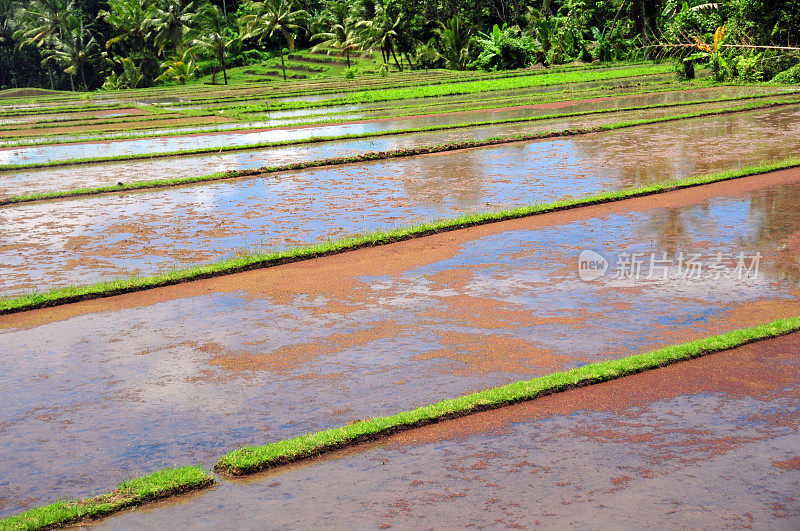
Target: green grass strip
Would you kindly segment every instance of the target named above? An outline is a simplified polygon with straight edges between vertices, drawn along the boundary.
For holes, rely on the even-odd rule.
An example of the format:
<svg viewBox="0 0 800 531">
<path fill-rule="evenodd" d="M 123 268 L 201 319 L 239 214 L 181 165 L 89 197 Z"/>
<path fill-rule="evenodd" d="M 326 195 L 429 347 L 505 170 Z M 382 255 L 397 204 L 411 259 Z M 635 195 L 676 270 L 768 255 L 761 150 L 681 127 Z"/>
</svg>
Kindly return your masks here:
<svg viewBox="0 0 800 531">
<path fill-rule="evenodd" d="M 124 155 L 105 157 L 93 157 L 55 161 L 44 163 L 33 163 L 0 165 L 0 171 L 6 171 L 57 167 L 123 161 L 142 160 L 213 153 L 233 152 L 291 145 L 297 145 L 418 133 L 528 122 L 582 116 L 688 105 L 701 105 L 716 102 L 712 101 L 701 101 L 690 103 L 677 103 L 616 109 L 601 109 L 593 111 L 518 118 L 458 124 L 435 125 L 417 128 L 380 131 L 366 133 L 311 137 L 301 140 L 276 141 L 244 145 L 215 147 L 137 155 Z M 559 136 L 566 136 L 611 130 L 628 127 L 693 118 L 742 112 L 781 106 L 800 104 L 800 99 L 761 102 L 757 102 L 735 107 L 685 113 L 656 118 L 622 122 L 589 128 L 476 140 L 454 142 L 444 145 L 425 148 L 419 153 L 430 153 L 522 141 L 526 141 Z M 150 186 L 137 186 L 137 183 L 130 183 L 131 190 Z M 247 174 L 251 174 L 253 170 L 244 170 Z"/>
<path fill-rule="evenodd" d="M 149 475 L 123 482 L 113 492 L 79 500 L 64 500 L 42 507 L 32 509 L 15 516 L 0 521 L 0 530 L 37 530 L 58 527 L 98 518 L 151 501 L 161 499 L 204 488 L 214 484 L 214 478 L 199 466 L 186 466 L 179 468 L 162 470 Z"/>
<path fill-rule="evenodd" d="M 800 317 L 777 320 L 767 324 L 734 331 L 619 359 L 599 362 L 542 377 L 535 378 L 485 390 L 388 416 L 374 418 L 335 428 L 280 441 L 259 447 L 245 447 L 234 451 L 221 458 L 215 466 L 215 471 L 230 476 L 242 476 L 303 459 L 376 438 L 453 418 L 461 417 L 478 412 L 501 407 L 578 387 L 599 383 L 658 368 L 674 363 L 733 348 L 757 341 L 776 337 L 800 330 Z"/>
<path fill-rule="evenodd" d="M 673 70 L 673 65 L 651 65 L 616 70 L 569 72 L 560 72 L 547 75 L 536 75 L 473 81 L 467 81 L 435 85 L 412 86 L 401 88 L 376 89 L 349 93 L 345 96 L 330 98 L 318 102 L 298 101 L 286 101 L 266 103 L 252 108 L 252 113 L 256 110 L 283 110 L 324 106 L 370 103 L 381 101 L 401 100 L 475 93 L 482 93 L 495 91 L 574 83 L 588 83 L 613 79 L 635 78 L 650 75 L 666 74 Z"/>
<path fill-rule="evenodd" d="M 766 164 L 617 191 L 606 191 L 579 198 L 572 198 L 492 212 L 466 214 L 455 218 L 430 222 L 408 227 L 395 228 L 317 244 L 276 251 L 245 253 L 210 264 L 178 269 L 155 275 L 120 279 L 83 286 L 71 286 L 40 293 L 33 293 L 0 299 L 0 314 L 7 314 L 157 288 L 205 278 L 209 278 L 337 254 L 361 248 L 382 245 L 452 230 L 581 207 L 619 201 L 629 198 L 646 196 L 800 166 L 800 157 L 774 163 Z"/>
</svg>

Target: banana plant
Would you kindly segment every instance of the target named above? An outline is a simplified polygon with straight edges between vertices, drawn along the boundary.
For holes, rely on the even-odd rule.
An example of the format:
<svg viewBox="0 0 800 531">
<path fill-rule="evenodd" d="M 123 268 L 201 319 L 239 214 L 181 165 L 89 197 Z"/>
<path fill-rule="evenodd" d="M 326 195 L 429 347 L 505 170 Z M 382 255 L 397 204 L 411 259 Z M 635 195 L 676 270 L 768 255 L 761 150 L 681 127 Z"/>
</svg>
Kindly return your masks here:
<svg viewBox="0 0 800 531">
<path fill-rule="evenodd" d="M 176 81 L 185 86 L 187 80 L 194 76 L 197 71 L 197 67 L 191 52 L 187 51 L 177 53 L 167 60 L 162 63 L 163 73 L 155 81 Z"/>
<path fill-rule="evenodd" d="M 714 35 L 713 46 L 704 42 L 698 37 L 694 37 L 695 43 L 698 51 L 693 53 L 683 60 L 685 62 L 708 61 L 715 81 L 723 81 L 728 68 L 727 62 L 721 53 L 721 49 L 726 33 L 724 25 L 717 28 Z"/>
</svg>

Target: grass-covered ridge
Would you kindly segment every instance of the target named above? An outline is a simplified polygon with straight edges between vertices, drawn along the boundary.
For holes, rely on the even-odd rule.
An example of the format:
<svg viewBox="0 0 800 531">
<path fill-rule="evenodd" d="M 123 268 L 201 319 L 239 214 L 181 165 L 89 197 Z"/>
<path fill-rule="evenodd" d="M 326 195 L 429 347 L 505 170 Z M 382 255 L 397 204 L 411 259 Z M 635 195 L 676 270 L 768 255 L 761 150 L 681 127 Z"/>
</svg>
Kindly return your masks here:
<svg viewBox="0 0 800 531">
<path fill-rule="evenodd" d="M 437 85 L 411 86 L 402 88 L 386 88 L 352 92 L 340 97 L 329 98 L 319 102 L 283 101 L 266 103 L 258 107 L 259 110 L 281 110 L 316 107 L 321 106 L 358 104 L 403 99 L 410 99 L 476 93 L 483 93 L 501 90 L 517 89 L 573 83 L 587 83 L 611 79 L 632 78 L 658 74 L 666 74 L 673 70 L 672 65 L 666 64 L 641 66 L 620 69 L 597 71 L 567 71 L 552 73 L 548 75 L 538 75 L 456 82 Z M 255 105 L 252 110 L 256 110 Z"/>
<path fill-rule="evenodd" d="M 0 99 L 0 116 L 15 116 L 41 113 L 43 109 L 9 109 L 5 107 L 16 105 L 45 104 L 60 112 L 78 112 L 88 110 L 111 109 L 132 105 L 138 100 L 150 98 L 171 97 L 186 98 L 186 101 L 175 103 L 178 107 L 203 102 L 237 100 L 246 96 L 267 99 L 364 91 L 364 87 L 393 87 L 448 84 L 453 82 L 548 75 L 559 72 L 572 71 L 606 70 L 610 71 L 638 66 L 654 65 L 649 60 L 594 64 L 590 63 L 559 65 L 544 70 L 460 71 L 436 69 L 406 71 L 402 73 L 393 73 L 388 76 L 368 75 L 354 79 L 332 78 L 321 80 L 303 80 L 266 86 L 257 82 L 235 85 L 208 85 L 197 83 L 184 86 L 168 85 L 153 87 L 93 93 L 79 93 L 65 92 L 61 97 L 46 96 L 34 96 L 18 98 Z M 119 102 L 101 102 L 111 97 Z M 245 70 L 253 66 L 238 67 Z"/>
<path fill-rule="evenodd" d="M 371 233 L 318 244 L 271 252 L 243 254 L 211 264 L 178 269 L 151 276 L 121 279 L 84 286 L 74 286 L 0 299 L 0 314 L 7 314 L 156 288 L 206 278 L 214 277 L 341 253 L 361 248 L 382 245 L 452 230 L 518 218 L 650 195 L 794 167 L 800 166 L 800 158 L 792 158 L 777 163 L 765 164 L 751 167 L 617 191 L 606 191 L 584 197 L 531 205 L 494 212 L 467 214 L 455 218 Z"/>
<path fill-rule="evenodd" d="M 615 379 L 704 355 L 734 348 L 757 341 L 776 337 L 800 330 L 800 317 L 777 320 L 767 324 L 734 331 L 619 359 L 599 362 L 542 377 L 535 378 L 485 390 L 388 416 L 374 418 L 335 428 L 276 442 L 261 447 L 245 447 L 227 454 L 215 464 L 215 471 L 229 476 L 239 476 L 253 473 L 284 464 L 308 458 L 368 440 L 442 421 L 529 400 L 574 388 Z"/>
<path fill-rule="evenodd" d="M 662 105 L 637 106 L 620 109 L 603 109 L 581 112 L 465 123 L 438 125 L 407 129 L 399 129 L 364 133 L 311 137 L 300 140 L 274 141 L 254 144 L 214 147 L 136 155 L 125 155 L 62 160 L 50 162 L 0 165 L 0 171 L 32 169 L 132 160 L 144 160 L 211 153 L 233 152 L 291 145 L 297 145 L 418 133 L 528 122 L 631 111 L 692 105 L 712 104 L 726 101 L 705 100 L 687 103 L 674 103 Z M 432 153 L 553 137 L 592 133 L 642 125 L 708 116 L 750 111 L 780 106 L 800 104 L 800 99 L 783 99 L 779 96 L 774 96 L 780 99 L 754 102 L 738 106 L 684 113 L 648 119 L 626 121 L 586 128 L 491 138 L 482 140 L 466 140 L 436 146 L 395 151 L 403 156 L 426 153 Z M 151 188 L 162 182 L 167 186 L 176 185 L 176 180 L 148 181 L 149 186 L 142 186 L 141 182 L 128 184 L 129 189 Z M 86 191 L 79 193 L 58 193 L 26 200 L 32 200 L 75 195 L 86 195 Z M 197 182 L 219 179 L 219 173 L 213 177 L 192 177 L 186 182 Z M 227 177 L 253 174 L 253 170 L 243 170 L 243 172 L 226 172 Z M 386 151 L 380 156 L 366 160 L 390 158 L 384 154 L 395 152 Z M 0 204 L 23 201 L 17 198 L 13 201 L 3 200 Z M 99 193 L 111 191 L 109 187 L 105 187 Z M 365 157 L 370 154 L 364 154 L 353 157 Z M 746 97 L 729 100 L 750 99 Z"/>
<path fill-rule="evenodd" d="M 32 509 L 0 521 L 0 530 L 37 530 L 58 527 L 106 516 L 124 509 L 140 505 L 144 503 L 207 487 L 214 483 L 214 478 L 201 468 L 196 466 L 187 466 L 179 468 L 162 470 L 149 475 L 123 482 L 113 492 L 79 500 L 64 500 L 42 507 Z"/>
</svg>

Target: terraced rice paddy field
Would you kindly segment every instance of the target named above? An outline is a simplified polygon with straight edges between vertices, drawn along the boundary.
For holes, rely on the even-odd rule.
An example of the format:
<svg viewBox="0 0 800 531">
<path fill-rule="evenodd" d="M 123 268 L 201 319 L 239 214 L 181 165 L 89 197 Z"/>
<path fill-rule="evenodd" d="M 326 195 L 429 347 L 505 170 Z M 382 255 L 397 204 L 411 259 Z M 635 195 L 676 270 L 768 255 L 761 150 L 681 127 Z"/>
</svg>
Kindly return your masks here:
<svg viewBox="0 0 800 531">
<path fill-rule="evenodd" d="M 0 93 L 0 386 L 0 529 L 87 524 L 116 528 L 209 527 L 480 527 L 636 525 L 795 527 L 800 523 L 800 157 L 800 86 L 677 82 L 668 64 L 627 64 L 493 73 L 409 72 L 347 80 L 296 78 L 289 82 L 161 88 L 89 95 Z M 595 269 L 579 268 L 588 251 Z"/>
</svg>

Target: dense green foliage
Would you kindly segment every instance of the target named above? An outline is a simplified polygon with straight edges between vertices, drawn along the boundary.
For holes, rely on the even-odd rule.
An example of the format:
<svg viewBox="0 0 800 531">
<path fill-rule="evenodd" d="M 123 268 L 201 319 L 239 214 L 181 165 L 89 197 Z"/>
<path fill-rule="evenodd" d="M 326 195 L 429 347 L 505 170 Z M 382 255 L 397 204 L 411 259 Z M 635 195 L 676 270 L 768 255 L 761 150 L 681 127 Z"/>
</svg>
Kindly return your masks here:
<svg viewBox="0 0 800 531">
<path fill-rule="evenodd" d="M 744 46 L 796 47 L 800 33 L 800 0 L 727 0 L 713 3 L 697 0 L 481 0 L 469 2 L 450 0 L 59 0 L 0 0 L 0 87 L 36 86 L 57 89 L 146 87 L 160 82 L 183 83 L 210 72 L 227 82 L 227 67 L 261 62 L 289 51 L 312 46 L 341 56 L 350 65 L 351 56 L 368 50 L 381 56 L 383 70 L 430 67 L 497 70 L 582 61 L 610 61 L 670 56 L 710 65 L 717 80 L 742 78 L 747 81 L 768 80 L 800 62 L 797 50 L 753 48 Z M 723 26 L 727 29 L 720 48 L 714 47 L 714 34 Z"/>
</svg>

